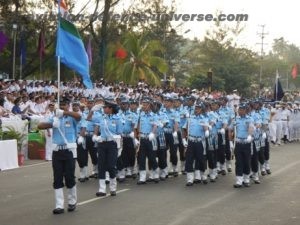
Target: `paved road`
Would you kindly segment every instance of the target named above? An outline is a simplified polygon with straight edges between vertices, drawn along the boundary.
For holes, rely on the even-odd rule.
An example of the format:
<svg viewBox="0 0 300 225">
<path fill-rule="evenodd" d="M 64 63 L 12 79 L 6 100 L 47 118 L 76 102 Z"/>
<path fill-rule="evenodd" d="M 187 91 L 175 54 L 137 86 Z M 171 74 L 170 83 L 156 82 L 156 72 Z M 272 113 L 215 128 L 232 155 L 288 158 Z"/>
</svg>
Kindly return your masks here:
<svg viewBox="0 0 300 225">
<path fill-rule="evenodd" d="M 254 184 L 249 188 L 235 189 L 232 186 L 234 182 L 234 173 L 219 178 L 216 183 L 205 185 L 199 184 L 192 187 L 185 187 L 185 177 L 172 178 L 158 184 L 149 184 L 138 187 L 133 179 L 118 186 L 119 194 L 115 197 L 94 198 L 98 185 L 96 180 L 91 180 L 86 183 L 78 184 L 78 206 L 76 212 L 68 213 L 61 215 L 52 215 L 52 210 L 54 206 L 54 193 L 51 186 L 52 180 L 51 164 L 47 162 L 29 165 L 15 170 L 0 172 L 0 225 L 52 225 L 56 224 L 89 225 L 145 225 L 225 225 L 245 224 L 278 225 L 300 225 L 300 144 L 291 144 L 283 146 L 272 148 L 271 157 L 272 174 L 262 178 L 262 183 L 258 185 Z"/>
</svg>

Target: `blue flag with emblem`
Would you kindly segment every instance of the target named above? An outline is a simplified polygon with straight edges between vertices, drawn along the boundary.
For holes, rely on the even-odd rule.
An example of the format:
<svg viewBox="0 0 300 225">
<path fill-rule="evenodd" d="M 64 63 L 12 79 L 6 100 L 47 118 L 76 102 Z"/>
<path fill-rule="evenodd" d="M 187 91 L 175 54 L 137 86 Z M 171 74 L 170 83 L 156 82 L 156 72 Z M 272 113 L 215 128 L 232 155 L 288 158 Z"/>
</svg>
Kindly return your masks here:
<svg viewBox="0 0 300 225">
<path fill-rule="evenodd" d="M 60 56 L 61 62 L 65 64 L 68 67 L 74 70 L 80 74 L 82 78 L 83 83 L 88 89 L 92 89 L 93 87 L 92 83 L 90 79 L 89 70 L 89 59 L 82 40 L 74 24 L 69 21 L 65 19 L 60 17 L 59 22 L 57 37 L 56 56 Z"/>
</svg>

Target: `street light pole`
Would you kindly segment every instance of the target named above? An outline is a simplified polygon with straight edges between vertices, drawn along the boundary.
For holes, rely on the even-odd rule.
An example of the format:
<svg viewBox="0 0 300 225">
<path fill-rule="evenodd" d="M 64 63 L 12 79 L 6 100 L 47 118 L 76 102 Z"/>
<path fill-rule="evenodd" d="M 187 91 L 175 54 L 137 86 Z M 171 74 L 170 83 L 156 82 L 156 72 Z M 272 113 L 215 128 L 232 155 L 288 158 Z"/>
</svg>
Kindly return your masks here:
<svg viewBox="0 0 300 225">
<path fill-rule="evenodd" d="M 13 24 L 13 67 L 12 78 L 15 79 L 15 72 L 16 56 L 16 40 L 17 28 L 17 24 Z"/>
</svg>

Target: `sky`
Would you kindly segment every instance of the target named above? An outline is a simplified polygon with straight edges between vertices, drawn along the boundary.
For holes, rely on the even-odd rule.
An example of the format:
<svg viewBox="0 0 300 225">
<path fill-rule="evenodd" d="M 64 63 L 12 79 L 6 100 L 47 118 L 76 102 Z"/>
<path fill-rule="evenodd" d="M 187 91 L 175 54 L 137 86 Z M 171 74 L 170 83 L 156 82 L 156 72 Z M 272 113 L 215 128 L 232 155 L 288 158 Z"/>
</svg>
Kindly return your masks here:
<svg viewBox="0 0 300 225">
<path fill-rule="evenodd" d="M 245 13 L 249 15 L 248 21 L 241 23 L 246 26 L 244 30 L 240 35 L 237 42 L 240 46 L 244 46 L 256 52 L 260 52 L 261 45 L 257 44 L 262 41 L 257 33 L 260 33 L 262 29 L 260 25 L 265 25 L 265 30 L 266 34 L 264 41 L 267 44 L 264 46 L 265 52 L 269 51 L 272 47 L 273 39 L 282 37 L 290 43 L 300 46 L 300 31 L 297 32 L 299 18 L 298 20 L 299 9 L 296 5 L 294 0 L 277 1 L 249 0 L 176 0 L 177 14 L 214 14 L 218 11 L 221 11 L 226 14 L 230 14 Z M 204 38 L 205 32 L 213 26 L 213 22 L 207 22 L 189 21 L 184 23 L 176 29 L 178 32 L 183 34 L 186 30 L 191 30 L 187 33 L 183 35 L 186 37 L 192 39 L 197 38 L 201 40 Z M 125 8 L 134 2 L 138 2 L 138 0 L 121 0 L 118 6 L 119 9 Z M 171 0 L 165 0 L 165 5 L 171 5 Z M 226 22 L 226 25 L 231 25 L 235 22 Z M 178 22 L 173 24 L 175 28 L 179 24 Z M 88 0 L 84 0 L 81 4 L 83 5 Z"/>
<path fill-rule="evenodd" d="M 247 46 L 247 47 L 255 51 L 260 51 L 261 46 L 257 43 L 261 42 L 259 35 L 256 33 L 261 33 L 262 29 L 260 25 L 265 25 L 265 31 L 267 34 L 264 41 L 267 45 L 263 46 L 267 51 L 271 49 L 273 41 L 273 39 L 282 37 L 290 43 L 293 43 L 300 47 L 300 32 L 296 31 L 299 26 L 298 20 L 299 8 L 295 6 L 295 1 L 291 0 L 280 1 L 246 0 L 211 0 L 207 1 L 199 0 L 177 0 L 177 11 L 181 13 L 203 13 L 205 14 L 210 13 L 215 14 L 216 10 L 221 10 L 223 13 L 228 14 L 245 13 L 249 15 L 248 21 L 241 24 L 245 25 L 245 31 L 243 31 L 238 39 L 238 44 Z M 200 39 L 203 39 L 206 30 L 210 28 L 213 24 L 213 22 L 194 22 L 185 22 L 183 26 L 187 29 L 191 29 L 191 31 L 185 35 L 190 38 L 196 37 Z M 230 25 L 235 22 L 225 22 Z"/>
</svg>

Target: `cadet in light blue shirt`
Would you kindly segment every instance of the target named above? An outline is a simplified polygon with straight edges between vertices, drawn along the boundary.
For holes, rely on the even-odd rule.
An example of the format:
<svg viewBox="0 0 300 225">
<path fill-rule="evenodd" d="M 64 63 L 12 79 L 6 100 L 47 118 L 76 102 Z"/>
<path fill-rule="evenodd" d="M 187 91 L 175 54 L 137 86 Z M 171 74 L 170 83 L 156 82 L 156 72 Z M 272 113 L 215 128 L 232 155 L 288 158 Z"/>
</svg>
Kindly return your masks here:
<svg viewBox="0 0 300 225">
<path fill-rule="evenodd" d="M 39 129 L 44 129 L 53 128 L 53 143 L 55 146 L 53 151 L 52 160 L 52 164 L 54 179 L 53 186 L 55 190 L 55 197 L 56 205 L 53 214 L 60 214 L 64 212 L 64 193 L 63 195 L 64 180 L 65 178 L 65 183 L 68 189 L 68 211 L 74 211 L 76 207 L 77 199 L 77 194 L 75 178 L 75 165 L 76 151 L 77 123 L 81 118 L 80 114 L 76 112 L 69 112 L 70 103 L 68 99 L 63 99 L 60 103 L 60 109 L 56 109 L 55 113 L 55 117 L 50 118 L 48 123 L 40 123 L 38 126 Z"/>
<path fill-rule="evenodd" d="M 167 96 L 164 100 L 164 104 L 165 108 L 164 112 L 165 112 L 169 119 L 168 123 L 165 125 L 164 129 L 166 141 L 167 149 L 170 149 L 170 161 L 172 164 L 172 170 L 169 175 L 173 175 L 175 177 L 179 176 L 178 175 L 178 170 L 177 165 L 178 161 L 177 152 L 178 142 L 179 144 L 178 137 L 179 125 L 180 121 L 180 117 L 179 113 L 174 110 L 173 103 L 173 99 Z"/>
<path fill-rule="evenodd" d="M 113 102 L 106 101 L 103 110 L 104 114 L 96 118 L 95 119 L 95 129 L 93 137 L 93 141 L 98 143 L 98 160 L 99 182 L 99 189 L 95 196 L 99 196 L 98 197 L 107 195 L 106 194 L 105 172 L 108 171 L 109 172 L 110 182 L 109 186 L 110 190 L 110 195 L 115 197 L 116 193 L 117 184 L 116 177 L 116 167 L 118 155 L 118 151 L 121 147 L 120 144 L 121 140 L 122 126 L 121 118 L 117 115 L 118 111 L 118 106 Z"/>
<path fill-rule="evenodd" d="M 248 105 L 244 104 L 239 104 L 238 114 L 240 114 L 236 117 L 236 121 L 230 126 L 230 133 L 229 137 L 233 137 L 232 131 L 235 130 L 236 144 L 235 149 L 236 166 L 235 170 L 236 176 L 236 182 L 234 185 L 235 188 L 239 188 L 243 186 L 250 187 L 250 170 L 251 148 L 251 143 L 253 140 L 253 131 L 254 127 L 252 118 L 246 114 Z"/>
<path fill-rule="evenodd" d="M 188 139 L 188 144 L 186 154 L 186 164 L 185 168 L 187 173 L 187 181 L 186 186 L 192 186 L 194 182 L 194 161 L 197 161 L 199 164 L 199 168 L 202 173 L 197 175 L 195 175 L 195 179 L 202 181 L 205 184 L 207 184 L 207 178 L 205 174 L 204 175 L 205 169 L 205 156 L 204 158 L 205 150 L 205 138 L 209 136 L 209 131 L 208 129 L 209 125 L 209 120 L 202 115 L 205 111 L 205 105 L 201 102 L 196 104 L 194 113 L 190 117 L 184 127 L 185 131 L 184 137 Z"/>
<path fill-rule="evenodd" d="M 142 101 L 142 107 L 141 112 L 139 116 L 136 128 L 136 133 L 139 134 L 140 141 L 140 145 L 138 154 L 139 176 L 139 181 L 137 182 L 138 186 L 146 183 L 146 157 L 148 158 L 148 162 L 152 165 L 153 175 L 153 180 L 157 183 L 159 179 L 158 165 L 155 156 L 155 152 L 153 149 L 153 144 L 156 140 L 156 131 L 158 123 L 157 115 L 150 110 L 152 110 L 151 105 L 153 101 L 152 99 L 144 98 Z"/>
<path fill-rule="evenodd" d="M 124 181 L 126 177 L 130 179 L 133 175 L 135 178 L 134 169 L 136 155 L 136 151 L 134 145 L 135 138 L 134 129 L 137 123 L 137 114 L 130 111 L 129 108 L 129 100 L 124 97 L 120 99 L 120 110 L 118 114 L 119 115 L 122 122 L 122 132 L 123 146 L 121 156 L 118 157 L 117 167 L 118 171 L 118 176 L 119 182 L 123 182 Z"/>
</svg>

